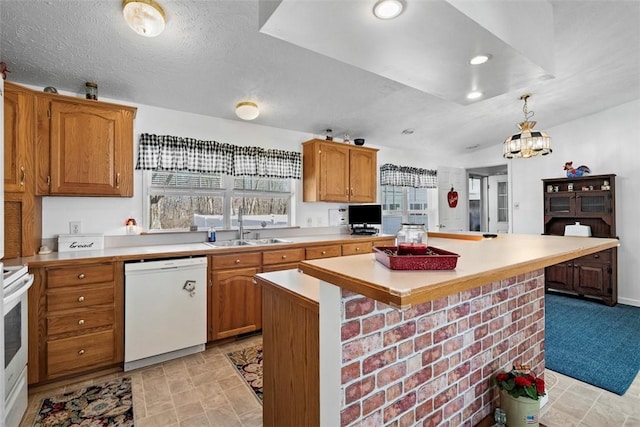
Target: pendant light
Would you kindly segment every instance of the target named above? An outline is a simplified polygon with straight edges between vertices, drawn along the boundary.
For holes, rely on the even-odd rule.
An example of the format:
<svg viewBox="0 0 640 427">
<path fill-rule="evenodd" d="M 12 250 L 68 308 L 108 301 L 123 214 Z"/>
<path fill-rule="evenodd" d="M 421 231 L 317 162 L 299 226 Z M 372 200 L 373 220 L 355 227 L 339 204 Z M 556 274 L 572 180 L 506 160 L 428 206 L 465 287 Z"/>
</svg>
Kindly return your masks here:
<svg viewBox="0 0 640 427">
<path fill-rule="evenodd" d="M 525 102 L 523 107 L 524 117 L 524 121 L 518 124 L 520 132 L 506 138 L 503 147 L 503 157 L 508 159 L 513 158 L 527 158 L 542 155 L 546 155 L 552 152 L 549 135 L 545 132 L 541 131 L 533 131 L 536 121 L 529 121 L 534 115 L 534 111 L 528 111 L 527 101 L 531 96 L 531 94 L 524 94 L 519 98 Z"/>
</svg>

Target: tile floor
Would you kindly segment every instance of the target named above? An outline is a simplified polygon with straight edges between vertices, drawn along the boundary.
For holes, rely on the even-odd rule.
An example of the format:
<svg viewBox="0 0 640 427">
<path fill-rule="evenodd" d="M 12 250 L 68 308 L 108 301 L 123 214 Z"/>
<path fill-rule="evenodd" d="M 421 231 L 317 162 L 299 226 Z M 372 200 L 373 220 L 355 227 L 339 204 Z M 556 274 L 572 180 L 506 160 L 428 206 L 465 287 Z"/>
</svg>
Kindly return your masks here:
<svg viewBox="0 0 640 427">
<path fill-rule="evenodd" d="M 262 425 L 262 407 L 224 354 L 244 347 L 261 343 L 261 336 L 253 336 L 239 340 L 208 348 L 205 352 L 126 373 L 120 373 L 94 379 L 94 383 L 104 382 L 114 377 L 130 375 L 132 379 L 135 427 L 205 427 L 212 426 L 235 427 L 253 427 Z M 541 422 L 550 427 L 588 426 L 593 427 L 640 427 L 640 374 L 636 377 L 631 387 L 624 396 L 619 396 L 554 372 L 546 370 L 545 377 L 550 400 L 541 412 Z M 27 412 L 20 427 L 31 427 L 42 398 L 62 392 L 65 388 L 58 388 L 30 395 Z M 67 386 L 68 390 L 76 389 L 86 384 L 75 383 Z"/>
<path fill-rule="evenodd" d="M 255 427 L 262 426 L 262 406 L 228 359 L 225 354 L 245 347 L 262 343 L 262 337 L 258 335 L 211 347 L 204 352 L 125 373 L 114 374 L 93 379 L 90 383 L 101 383 L 120 376 L 131 376 L 133 396 L 135 427 L 207 427 L 211 426 L 230 427 Z M 80 388 L 89 383 L 75 383 L 60 388 L 43 391 L 29 396 L 29 406 L 19 427 L 31 427 L 43 398 L 69 390 Z"/>
</svg>

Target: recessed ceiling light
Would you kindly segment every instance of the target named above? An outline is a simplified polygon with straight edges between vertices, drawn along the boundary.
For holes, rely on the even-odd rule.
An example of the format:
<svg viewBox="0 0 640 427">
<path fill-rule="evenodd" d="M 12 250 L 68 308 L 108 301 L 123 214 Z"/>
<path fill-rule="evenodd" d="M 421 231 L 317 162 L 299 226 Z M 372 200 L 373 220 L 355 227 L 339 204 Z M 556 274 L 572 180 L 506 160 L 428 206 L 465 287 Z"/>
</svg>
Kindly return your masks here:
<svg viewBox="0 0 640 427">
<path fill-rule="evenodd" d="M 409 129 L 405 129 L 400 132 L 404 135 L 410 135 L 414 133 L 416 131 L 412 128 L 407 128 Z"/>
<path fill-rule="evenodd" d="M 492 55 L 488 54 L 481 54 L 475 56 L 470 59 L 469 63 L 472 65 L 478 65 L 483 64 L 490 60 Z"/>
<path fill-rule="evenodd" d="M 396 17 L 402 13 L 404 7 L 403 3 L 399 0 L 379 0 L 375 5 L 373 9 L 374 15 L 380 19 L 391 19 Z"/>
<path fill-rule="evenodd" d="M 482 97 L 483 93 L 479 91 L 472 91 L 467 94 L 467 99 L 472 100 L 478 99 L 478 98 Z"/>
</svg>

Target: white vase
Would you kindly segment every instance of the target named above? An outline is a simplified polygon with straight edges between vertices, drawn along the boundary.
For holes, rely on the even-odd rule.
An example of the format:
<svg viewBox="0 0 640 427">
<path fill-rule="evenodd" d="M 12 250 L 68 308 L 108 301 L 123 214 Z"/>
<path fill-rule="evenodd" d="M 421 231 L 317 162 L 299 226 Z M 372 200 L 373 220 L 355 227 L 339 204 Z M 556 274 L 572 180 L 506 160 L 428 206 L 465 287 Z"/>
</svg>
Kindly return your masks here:
<svg viewBox="0 0 640 427">
<path fill-rule="evenodd" d="M 500 407 L 505 411 L 507 418 L 507 425 L 510 427 L 539 427 L 540 401 L 525 397 L 520 397 L 516 398 L 509 395 L 505 390 L 501 390 Z"/>
</svg>

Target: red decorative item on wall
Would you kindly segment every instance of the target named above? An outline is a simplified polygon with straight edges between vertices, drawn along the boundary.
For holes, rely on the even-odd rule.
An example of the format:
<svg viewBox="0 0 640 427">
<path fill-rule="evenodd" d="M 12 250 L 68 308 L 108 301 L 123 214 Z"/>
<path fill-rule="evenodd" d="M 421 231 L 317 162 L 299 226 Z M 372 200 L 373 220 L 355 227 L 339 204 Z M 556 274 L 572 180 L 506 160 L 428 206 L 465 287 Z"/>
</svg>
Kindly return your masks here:
<svg viewBox="0 0 640 427">
<path fill-rule="evenodd" d="M 0 73 L 2 77 L 2 78 L 6 80 L 6 73 L 10 73 L 10 69 L 9 71 L 7 65 L 5 62 L 0 62 Z"/>
<path fill-rule="evenodd" d="M 455 188 L 451 187 L 451 189 L 447 194 L 447 199 L 449 207 L 454 208 L 457 206 L 458 202 L 458 192 L 453 189 Z"/>
</svg>

